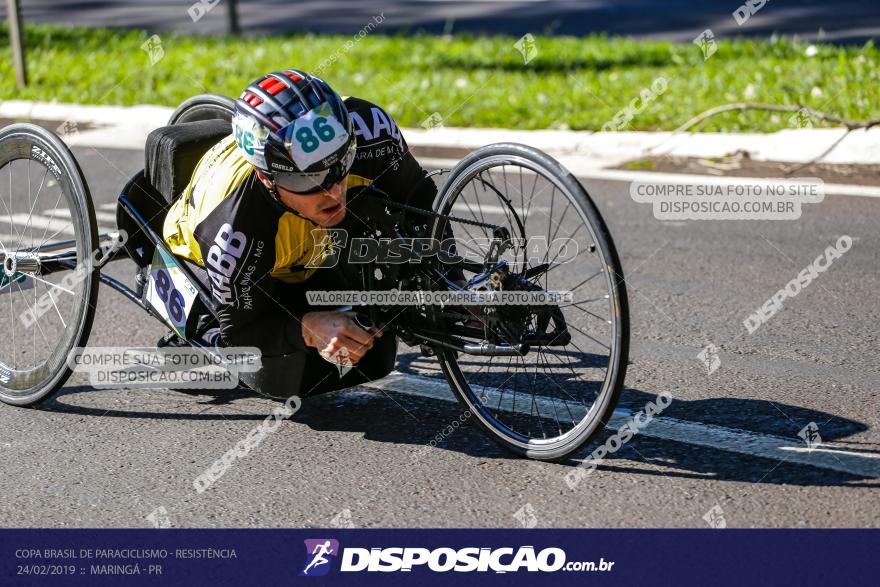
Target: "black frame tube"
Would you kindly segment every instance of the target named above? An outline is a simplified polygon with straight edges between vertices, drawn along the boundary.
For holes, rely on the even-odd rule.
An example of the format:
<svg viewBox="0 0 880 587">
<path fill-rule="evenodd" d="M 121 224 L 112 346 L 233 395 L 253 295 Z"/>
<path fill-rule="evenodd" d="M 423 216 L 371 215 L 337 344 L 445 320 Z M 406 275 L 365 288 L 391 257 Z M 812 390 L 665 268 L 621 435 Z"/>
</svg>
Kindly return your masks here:
<svg viewBox="0 0 880 587">
<path fill-rule="evenodd" d="M 172 258 L 177 258 L 167 247 L 164 242 L 147 223 L 140 214 L 123 193 L 118 199 L 118 203 L 127 214 L 137 223 L 139 228 L 144 232 L 155 246 L 161 249 Z M 184 263 L 180 262 L 177 266 L 191 282 L 196 289 L 197 293 L 212 315 L 216 316 L 217 310 L 210 293 L 206 291 L 201 282 Z"/>
</svg>

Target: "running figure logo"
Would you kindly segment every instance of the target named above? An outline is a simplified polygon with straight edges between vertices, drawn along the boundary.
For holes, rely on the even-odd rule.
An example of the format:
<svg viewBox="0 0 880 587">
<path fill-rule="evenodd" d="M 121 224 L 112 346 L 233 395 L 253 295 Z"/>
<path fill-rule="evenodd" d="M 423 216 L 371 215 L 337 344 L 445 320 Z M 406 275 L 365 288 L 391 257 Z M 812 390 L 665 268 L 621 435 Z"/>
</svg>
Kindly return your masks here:
<svg viewBox="0 0 880 587">
<path fill-rule="evenodd" d="M 299 576 L 322 576 L 327 574 L 331 567 L 331 560 L 329 557 L 337 558 L 339 551 L 339 541 L 332 539 L 305 539 L 305 544 L 307 555 L 307 562 Z"/>
</svg>

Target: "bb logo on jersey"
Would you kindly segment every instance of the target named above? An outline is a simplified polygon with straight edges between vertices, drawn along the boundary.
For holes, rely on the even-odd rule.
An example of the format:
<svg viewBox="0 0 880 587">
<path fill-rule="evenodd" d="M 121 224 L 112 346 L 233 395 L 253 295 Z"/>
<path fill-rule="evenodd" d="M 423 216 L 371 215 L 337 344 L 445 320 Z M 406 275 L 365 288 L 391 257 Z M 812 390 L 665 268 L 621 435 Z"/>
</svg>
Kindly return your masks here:
<svg viewBox="0 0 880 587">
<path fill-rule="evenodd" d="M 232 303 L 234 299 L 232 293 L 231 280 L 247 244 L 247 238 L 242 232 L 234 230 L 231 224 L 226 223 L 221 226 L 214 239 L 214 244 L 210 247 L 206 260 L 206 268 L 213 285 L 212 290 L 214 297 L 222 303 Z"/>
</svg>

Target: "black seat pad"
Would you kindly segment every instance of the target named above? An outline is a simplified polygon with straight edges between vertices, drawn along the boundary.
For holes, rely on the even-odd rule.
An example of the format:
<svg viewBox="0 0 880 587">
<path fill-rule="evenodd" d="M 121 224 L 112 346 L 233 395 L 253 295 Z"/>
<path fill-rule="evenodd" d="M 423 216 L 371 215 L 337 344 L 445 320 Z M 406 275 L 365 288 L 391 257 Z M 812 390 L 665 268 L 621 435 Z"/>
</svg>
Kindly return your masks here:
<svg viewBox="0 0 880 587">
<path fill-rule="evenodd" d="M 182 123 L 158 128 L 150 133 L 147 139 L 145 149 L 145 178 L 169 204 L 176 200 L 189 182 L 199 160 L 212 146 L 231 133 L 231 125 L 229 121 L 221 120 L 204 120 Z"/>
<path fill-rule="evenodd" d="M 199 160 L 212 146 L 232 132 L 230 122 L 216 119 L 183 123 L 159 128 L 149 133 L 145 148 L 145 170 L 133 177 L 123 193 L 156 234 L 161 238 L 164 219 L 168 209 L 186 187 Z M 142 267 L 151 262 L 155 246 L 121 207 L 117 211 L 117 226 L 128 233 L 129 240 L 125 247 L 132 259 Z"/>
</svg>

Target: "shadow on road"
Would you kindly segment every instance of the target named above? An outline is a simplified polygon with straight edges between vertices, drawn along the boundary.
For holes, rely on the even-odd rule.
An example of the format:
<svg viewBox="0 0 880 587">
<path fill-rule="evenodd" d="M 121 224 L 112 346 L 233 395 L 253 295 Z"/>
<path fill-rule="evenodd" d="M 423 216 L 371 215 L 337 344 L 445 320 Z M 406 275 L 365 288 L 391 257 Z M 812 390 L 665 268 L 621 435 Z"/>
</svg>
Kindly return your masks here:
<svg viewBox="0 0 880 587">
<path fill-rule="evenodd" d="M 479 461 L 516 458 L 491 442 L 457 403 L 363 388 L 354 388 L 309 398 L 292 419 L 314 430 L 356 433 L 368 441 L 414 446 L 413 460 L 429 458 L 432 450 L 447 450 L 469 455 Z M 707 479 L 765 484 L 815 486 L 878 487 L 868 477 L 642 435 L 637 435 L 615 453 L 606 457 L 594 475 L 584 482 L 615 472 L 689 479 Z M 719 398 L 693 401 L 675 399 L 661 416 L 798 440 L 797 433 L 810 421 L 818 424 L 824 441 L 840 440 L 866 430 L 865 424 L 828 413 L 762 400 Z M 207 390 L 180 392 L 180 404 L 131 401 L 131 409 L 105 408 L 90 401 L 77 402 L 79 395 L 97 391 L 87 385 L 64 388 L 55 398 L 37 408 L 104 418 L 253 421 L 262 421 L 272 411 L 272 402 L 238 411 L 235 405 L 253 399 L 253 394 L 237 390 Z M 560 479 L 612 434 L 606 431 L 576 458 L 563 463 L 546 463 L 549 475 L 556 468 Z M 626 388 L 620 406 L 637 412 L 657 396 L 646 391 Z M 104 393 L 151 394 L 150 390 L 129 391 L 122 390 Z M 858 447 L 859 452 L 880 453 L 877 447 Z"/>
</svg>

